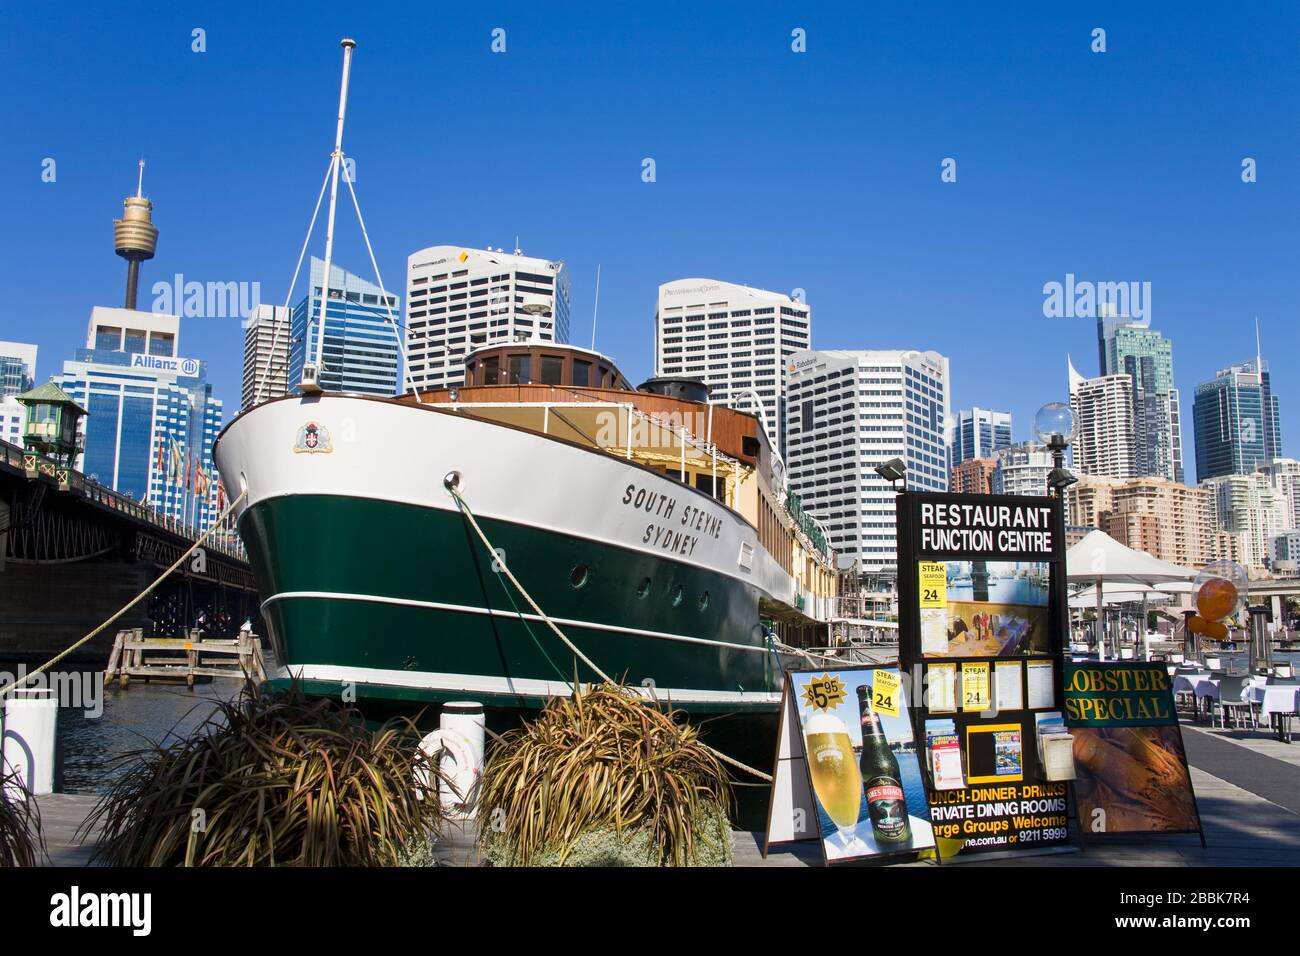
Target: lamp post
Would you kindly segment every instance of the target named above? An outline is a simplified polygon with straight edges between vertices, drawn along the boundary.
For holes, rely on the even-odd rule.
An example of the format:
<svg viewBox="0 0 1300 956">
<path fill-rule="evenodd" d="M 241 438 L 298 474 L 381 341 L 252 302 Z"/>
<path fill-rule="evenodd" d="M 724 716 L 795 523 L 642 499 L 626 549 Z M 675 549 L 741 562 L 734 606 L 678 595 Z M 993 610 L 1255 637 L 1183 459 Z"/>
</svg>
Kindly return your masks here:
<svg viewBox="0 0 1300 956">
<path fill-rule="evenodd" d="M 1041 407 L 1035 415 L 1034 427 L 1037 437 L 1051 450 L 1053 457 L 1053 467 L 1047 476 L 1048 495 L 1059 498 L 1063 497 L 1064 489 L 1078 480 L 1065 466 L 1065 453 L 1074 436 L 1075 426 L 1073 413 L 1067 405 L 1059 402 L 1052 402 Z"/>
</svg>

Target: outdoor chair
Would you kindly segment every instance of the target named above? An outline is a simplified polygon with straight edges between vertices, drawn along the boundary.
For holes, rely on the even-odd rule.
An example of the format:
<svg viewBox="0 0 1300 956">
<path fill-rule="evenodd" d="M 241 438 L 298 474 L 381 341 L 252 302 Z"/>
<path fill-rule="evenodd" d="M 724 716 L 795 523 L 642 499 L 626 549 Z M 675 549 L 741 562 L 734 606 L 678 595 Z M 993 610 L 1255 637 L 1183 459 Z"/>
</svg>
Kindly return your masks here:
<svg viewBox="0 0 1300 956">
<path fill-rule="evenodd" d="M 1230 713 L 1234 727 L 1241 727 L 1239 721 L 1243 711 L 1251 727 L 1257 726 L 1257 719 L 1251 702 L 1246 696 L 1247 678 L 1242 676 L 1223 677 L 1219 681 L 1219 705 L 1220 727 L 1225 728 Z"/>
</svg>

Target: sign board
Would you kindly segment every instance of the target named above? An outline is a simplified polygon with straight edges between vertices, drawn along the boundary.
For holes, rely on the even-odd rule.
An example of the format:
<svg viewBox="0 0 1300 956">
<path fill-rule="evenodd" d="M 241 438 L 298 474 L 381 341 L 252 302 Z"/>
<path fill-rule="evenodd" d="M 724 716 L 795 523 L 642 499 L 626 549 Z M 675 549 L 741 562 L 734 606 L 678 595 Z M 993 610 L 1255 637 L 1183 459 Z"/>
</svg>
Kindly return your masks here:
<svg viewBox="0 0 1300 956">
<path fill-rule="evenodd" d="M 1081 829 L 1086 836 L 1127 833 L 1197 832 L 1204 838 L 1176 711 L 1170 679 L 1165 664 L 1127 661 L 1083 662 L 1065 664 L 1063 717 L 1072 737 L 1076 778 L 1075 789 Z"/>
<path fill-rule="evenodd" d="M 1058 846 L 1068 843 L 1068 783 L 1057 774 L 1050 775 L 1042 755 L 1041 728 L 1059 729 L 1062 648 L 1067 630 L 1064 523 L 1060 500 L 1054 498 L 905 492 L 897 497 L 898 525 L 899 661 L 915 687 L 910 704 L 933 827 L 943 857 L 987 851 Z M 1040 719 L 1052 713 L 1055 723 Z"/>
<path fill-rule="evenodd" d="M 818 839 L 826 863 L 897 859 L 936 847 L 910 715 L 899 671 L 892 667 L 855 667 L 829 671 L 787 671 L 782 703 L 777 757 L 764 853 L 773 845 L 807 839 Z"/>
</svg>

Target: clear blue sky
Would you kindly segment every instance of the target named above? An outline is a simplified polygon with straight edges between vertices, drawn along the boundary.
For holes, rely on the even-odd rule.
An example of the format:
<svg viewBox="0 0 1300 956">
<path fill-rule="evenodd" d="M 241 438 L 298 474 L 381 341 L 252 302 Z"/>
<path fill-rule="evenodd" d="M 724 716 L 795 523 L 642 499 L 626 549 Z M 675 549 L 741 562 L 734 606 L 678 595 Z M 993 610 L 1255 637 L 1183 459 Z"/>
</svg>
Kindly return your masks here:
<svg viewBox="0 0 1300 956">
<path fill-rule="evenodd" d="M 1280 399 L 1285 452 L 1300 456 L 1300 393 L 1295 368 L 1300 182 L 1300 13 L 1296 5 L 1066 4 L 402 4 L 321 2 L 312 4 L 9 5 L 0 34 L 0 124 L 8 226 L 0 240 L 5 291 L 0 337 L 39 343 L 42 380 L 81 344 L 92 304 L 120 305 L 124 266 L 113 254 L 111 229 L 143 154 L 160 237 L 158 257 L 143 267 L 142 307 L 157 279 L 261 282 L 264 301 L 282 302 L 332 143 L 342 35 L 358 39 L 345 145 L 387 285 L 403 293 L 406 255 L 432 243 L 509 246 L 570 264 L 574 297 L 574 341 L 588 344 L 595 268 L 603 265 L 598 343 L 634 380 L 651 372 L 655 287 L 672 278 L 703 275 L 777 290 L 806 289 L 816 348 L 934 348 L 951 356 L 955 403 L 1013 410 L 1017 439 L 1027 437 L 1036 407 L 1066 397 L 1066 353 L 1086 375 L 1097 372 L 1093 321 L 1044 318 L 1042 284 L 1065 279 L 1151 281 L 1153 325 L 1170 335 L 1184 404 L 1187 476 L 1195 474 L 1190 428 L 1193 387 L 1221 365 L 1254 355 L 1253 316 L 1259 316 Z M 205 359 L 230 417 L 238 404 L 242 341 L 237 319 L 188 319 L 182 324 L 182 353 Z M 369 271 L 354 220 L 342 209 L 336 261 L 365 276 Z M 1242 158 L 1258 161 L 1258 183 L 1241 183 Z M 1090 52 L 1092 28 L 1107 30 L 1107 53 Z M 944 157 L 957 159 L 957 183 L 939 181 Z M 492 28 L 506 29 L 507 53 L 490 52 Z M 192 28 L 206 29 L 207 53 L 191 53 Z M 641 182 L 642 158 L 656 159 L 657 183 Z M 793 28 L 807 30 L 807 53 L 791 52 Z M 57 160 L 57 182 L 41 182 L 43 158 Z"/>
</svg>

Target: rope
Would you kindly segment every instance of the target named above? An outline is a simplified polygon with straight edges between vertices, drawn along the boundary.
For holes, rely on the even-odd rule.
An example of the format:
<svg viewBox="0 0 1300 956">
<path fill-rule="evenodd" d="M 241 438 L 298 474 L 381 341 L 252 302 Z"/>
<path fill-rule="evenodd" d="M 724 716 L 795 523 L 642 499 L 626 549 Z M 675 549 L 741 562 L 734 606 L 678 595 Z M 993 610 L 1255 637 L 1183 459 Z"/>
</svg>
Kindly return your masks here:
<svg viewBox="0 0 1300 956">
<path fill-rule="evenodd" d="M 490 541 L 482 530 L 467 503 L 453 484 L 445 482 L 445 486 L 458 505 L 462 513 L 488 552 L 495 556 L 497 564 L 535 612 L 570 650 L 578 658 L 607 683 L 618 686 L 626 686 L 610 677 L 585 655 L 560 629 L 535 601 L 510 570 L 506 562 L 493 547 Z M 701 741 L 702 745 L 722 761 L 746 772 L 769 783 L 773 780 L 772 776 L 732 758 Z"/>
<path fill-rule="evenodd" d="M 397 346 L 402 357 L 404 378 L 414 397 L 417 404 L 425 404 L 414 384 L 403 336 L 398 328 L 380 272 L 361 211 L 351 176 L 345 175 L 344 179 L 351 197 L 362 234 L 383 300 L 388 320 L 393 329 Z M 321 335 L 324 335 L 324 321 L 322 317 Z"/>
<path fill-rule="evenodd" d="M 333 168 L 333 157 L 331 157 L 309 226 L 286 296 L 284 307 L 287 310 L 291 301 L 293 291 L 313 233 L 323 199 Z M 273 332 L 270 351 L 262 375 L 257 384 L 253 404 L 259 404 L 271 369 L 271 361 L 278 343 L 280 328 L 280 324 L 272 314 Z M 309 287 L 306 312 L 308 325 L 310 322 L 310 307 L 311 291 Z"/>
<path fill-rule="evenodd" d="M 129 610 L 156 589 L 159 584 L 181 566 L 213 533 L 221 520 L 228 516 L 247 494 L 246 490 L 240 493 L 186 552 L 185 552 L 155 580 L 103 623 L 50 660 L 21 678 L 0 689 L 0 697 L 25 684 L 100 634 Z"/>
</svg>

